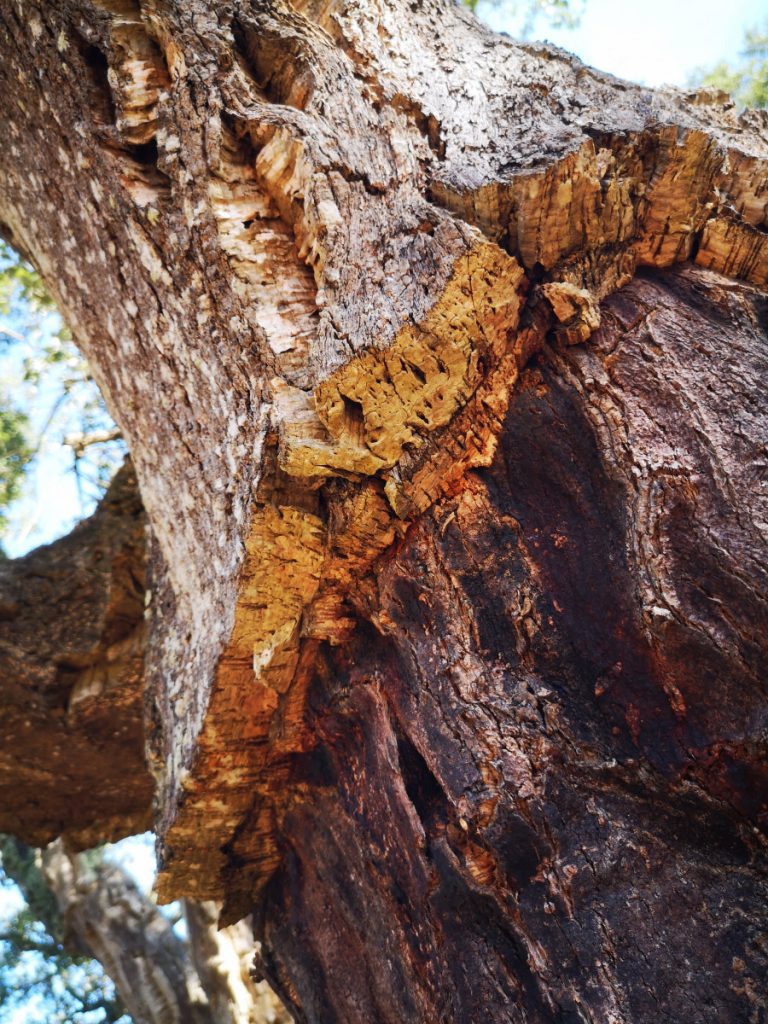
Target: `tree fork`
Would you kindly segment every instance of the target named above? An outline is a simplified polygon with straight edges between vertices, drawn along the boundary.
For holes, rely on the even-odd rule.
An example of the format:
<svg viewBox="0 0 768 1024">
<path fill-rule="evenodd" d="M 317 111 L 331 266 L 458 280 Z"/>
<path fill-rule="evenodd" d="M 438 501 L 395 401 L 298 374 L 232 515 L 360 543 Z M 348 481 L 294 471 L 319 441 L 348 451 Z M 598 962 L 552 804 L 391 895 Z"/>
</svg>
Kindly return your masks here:
<svg viewBox="0 0 768 1024">
<path fill-rule="evenodd" d="M 735 113 L 720 94 L 646 90 L 597 73 L 561 51 L 498 39 L 450 3 L 73 1 L 44 5 L 3 2 L 5 95 L 0 216 L 5 236 L 39 266 L 90 362 L 133 457 L 151 532 L 150 629 L 146 658 L 151 764 L 157 780 L 162 895 L 225 899 L 225 921 L 257 909 L 262 966 L 301 1021 L 619 1021 L 760 1019 L 764 971 L 765 629 L 764 385 L 768 269 L 766 116 Z"/>
</svg>

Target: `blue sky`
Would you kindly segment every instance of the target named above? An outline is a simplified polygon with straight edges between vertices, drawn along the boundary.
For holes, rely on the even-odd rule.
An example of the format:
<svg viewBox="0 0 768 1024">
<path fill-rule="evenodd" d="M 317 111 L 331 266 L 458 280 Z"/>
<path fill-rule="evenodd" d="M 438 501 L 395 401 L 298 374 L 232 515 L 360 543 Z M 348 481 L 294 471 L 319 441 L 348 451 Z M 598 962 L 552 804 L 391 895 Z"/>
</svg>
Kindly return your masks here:
<svg viewBox="0 0 768 1024">
<path fill-rule="evenodd" d="M 586 63 L 624 78 L 650 85 L 670 84 L 684 86 L 697 67 L 712 65 L 723 59 L 734 60 L 742 44 L 745 29 L 755 26 L 768 17 L 768 4 L 763 0 L 701 0 L 587 0 L 580 27 L 574 30 L 553 29 L 541 21 L 533 34 L 533 38 L 545 38 L 575 53 Z M 515 34 L 515 22 L 510 18 L 508 5 L 502 2 L 497 5 L 481 0 L 477 13 L 492 27 Z"/>
<path fill-rule="evenodd" d="M 27 468 L 22 495 L 9 509 L 10 527 L 2 545 L 9 556 L 15 557 L 68 531 L 78 520 L 92 511 L 98 490 L 88 478 L 89 473 L 81 474 L 81 488 L 73 471 L 73 451 L 62 443 L 66 434 L 79 434 L 83 429 L 83 405 L 98 394 L 94 385 L 85 384 L 68 359 L 48 366 L 43 372 L 40 387 L 25 381 L 25 360 L 39 361 L 46 345 L 55 345 L 61 322 L 57 313 L 40 314 L 30 311 L 22 301 L 12 305 L 9 316 L 0 316 L 0 402 L 7 400 L 28 414 L 33 442 L 40 437 L 40 450 Z M 66 380 L 74 376 L 80 383 L 71 390 L 68 401 L 60 402 Z M 108 418 L 97 412 L 90 429 L 108 426 Z M 70 345 L 65 351 L 72 352 L 78 365 L 81 361 Z M 13 331 L 17 338 L 9 341 L 6 331 Z M 118 465 L 122 457 L 118 452 L 114 459 Z"/>
</svg>

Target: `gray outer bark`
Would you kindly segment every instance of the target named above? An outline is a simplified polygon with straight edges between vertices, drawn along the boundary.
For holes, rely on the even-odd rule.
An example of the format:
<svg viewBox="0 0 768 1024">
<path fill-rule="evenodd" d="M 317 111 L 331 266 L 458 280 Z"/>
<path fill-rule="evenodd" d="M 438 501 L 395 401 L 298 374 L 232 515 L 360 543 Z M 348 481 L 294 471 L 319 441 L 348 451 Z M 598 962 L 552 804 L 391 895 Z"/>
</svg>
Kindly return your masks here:
<svg viewBox="0 0 768 1024">
<path fill-rule="evenodd" d="M 765 631 L 764 436 L 767 140 L 765 116 L 736 113 L 720 94 L 645 90 L 594 72 L 560 51 L 499 40 L 450 3 L 62 1 L 52 5 L 2 3 L 4 108 L 2 230 L 45 274 L 94 369 L 131 450 L 152 535 L 148 721 L 163 859 L 162 894 L 224 899 L 227 921 L 256 910 L 262 966 L 302 1021 L 679 1021 L 760 1020 L 764 971 Z"/>
</svg>

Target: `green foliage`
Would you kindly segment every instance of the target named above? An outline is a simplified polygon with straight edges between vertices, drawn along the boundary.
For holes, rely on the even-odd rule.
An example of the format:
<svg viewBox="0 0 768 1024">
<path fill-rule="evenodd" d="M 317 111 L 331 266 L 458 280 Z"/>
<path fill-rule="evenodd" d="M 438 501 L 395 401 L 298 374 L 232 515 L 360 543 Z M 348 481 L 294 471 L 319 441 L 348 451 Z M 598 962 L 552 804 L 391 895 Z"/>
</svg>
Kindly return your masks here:
<svg viewBox="0 0 768 1024">
<path fill-rule="evenodd" d="M 34 850 L 13 836 L 0 834 L 0 865 L 4 876 L 18 886 L 35 918 L 45 922 L 49 932 L 60 940 L 63 934 L 63 926 L 55 897 L 45 882 Z"/>
<path fill-rule="evenodd" d="M 0 387 L 0 538 L 7 531 L 8 523 L 6 508 L 20 495 L 25 469 L 32 455 L 32 449 L 29 442 L 29 417 L 12 403 L 4 388 Z M 46 299 L 38 286 L 39 278 L 28 268 L 13 257 L 5 243 L 0 241 L 0 312 L 8 314 L 14 289 L 28 297 L 29 304 L 45 303 Z M 9 331 L 0 336 L 0 344 L 10 344 L 15 334 Z"/>
<path fill-rule="evenodd" d="M 20 410 L 13 407 L 7 397 L 0 392 L 0 538 L 8 529 L 7 507 L 20 495 L 25 469 L 32 455 L 32 450 L 28 441 L 29 431 L 28 417 Z"/>
<path fill-rule="evenodd" d="M 712 88 L 721 89 L 729 93 L 740 106 L 763 108 L 768 107 L 768 18 L 761 27 L 756 27 L 746 32 L 744 44 L 739 60 L 735 65 L 722 61 L 708 71 L 699 70 L 695 75 L 695 83 Z"/>
<path fill-rule="evenodd" d="M 28 264 L 19 258 L 5 242 L 0 239 L 0 312 L 8 315 L 17 296 L 36 313 L 55 310 L 55 306 L 36 271 Z"/>
<path fill-rule="evenodd" d="M 0 1022 L 13 1020 L 15 1014 L 23 1007 L 24 1019 L 29 1024 L 115 1024 L 120 1021 L 124 1024 L 128 1021 L 111 982 L 97 963 L 86 957 L 71 956 L 45 929 L 28 908 L 22 908 L 6 925 L 0 937 Z"/>
</svg>

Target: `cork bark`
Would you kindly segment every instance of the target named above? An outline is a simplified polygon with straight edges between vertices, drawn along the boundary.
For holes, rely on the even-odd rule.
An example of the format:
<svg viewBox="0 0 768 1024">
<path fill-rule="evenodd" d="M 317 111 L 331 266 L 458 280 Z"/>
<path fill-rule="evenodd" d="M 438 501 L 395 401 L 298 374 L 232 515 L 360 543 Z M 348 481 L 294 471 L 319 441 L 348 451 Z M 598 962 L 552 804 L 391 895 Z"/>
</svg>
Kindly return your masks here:
<svg viewBox="0 0 768 1024">
<path fill-rule="evenodd" d="M 89 361 L 130 449 L 150 530 L 145 721 L 162 865 L 160 896 L 223 900 L 225 922 L 255 914 L 260 967 L 301 1021 L 759 1021 L 765 1014 L 765 700 L 765 437 L 768 121 L 763 113 L 738 113 L 721 93 L 647 90 L 594 71 L 560 50 L 497 38 L 450 2 L 126 0 L 3 1 L 3 88 L 0 222 L 4 235 L 42 270 Z"/>
</svg>

